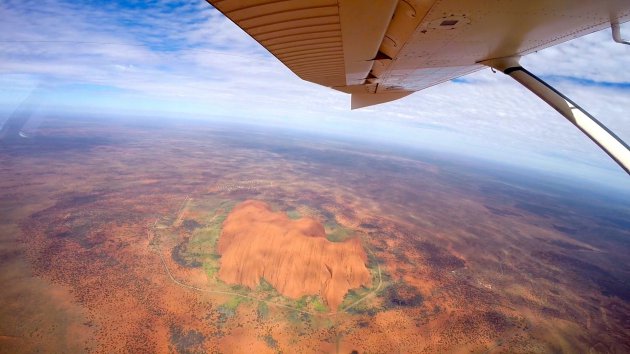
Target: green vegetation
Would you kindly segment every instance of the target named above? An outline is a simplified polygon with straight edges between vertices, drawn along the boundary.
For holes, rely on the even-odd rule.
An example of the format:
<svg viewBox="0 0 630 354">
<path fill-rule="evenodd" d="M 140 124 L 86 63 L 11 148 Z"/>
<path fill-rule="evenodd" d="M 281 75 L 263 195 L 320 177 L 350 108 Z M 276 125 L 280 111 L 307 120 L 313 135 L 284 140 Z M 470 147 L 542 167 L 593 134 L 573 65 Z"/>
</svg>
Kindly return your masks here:
<svg viewBox="0 0 630 354">
<path fill-rule="evenodd" d="M 263 301 L 259 301 L 258 303 L 257 312 L 257 317 L 259 320 L 263 320 L 268 318 L 269 312 L 269 308 L 267 303 Z"/>
<path fill-rule="evenodd" d="M 303 296 L 297 300 L 295 304 L 295 308 L 299 310 L 303 310 L 306 308 L 308 301 L 308 297 L 310 296 Z"/>
<path fill-rule="evenodd" d="M 192 233 L 185 247 L 185 252 L 181 252 L 185 259 L 189 259 L 192 264 L 200 264 L 209 279 L 216 279 L 216 274 L 219 269 L 219 263 L 218 261 L 220 257 L 215 250 L 216 243 L 220 234 L 221 220 L 225 217 L 218 217 L 215 222 L 207 226 L 195 229 Z"/>
<path fill-rule="evenodd" d="M 200 199 L 195 199 L 189 204 L 189 208 L 193 210 L 201 212 L 205 216 L 199 221 L 203 224 L 209 224 L 213 222 L 216 215 L 227 215 L 233 208 L 236 205 L 237 201 L 226 200 L 222 200 L 217 198 L 209 197 L 205 197 L 209 199 L 198 200 Z"/>
<path fill-rule="evenodd" d="M 319 296 L 311 295 L 305 295 L 295 301 L 294 306 L 296 309 L 304 311 L 315 311 L 320 313 L 324 313 L 328 311 L 328 308 L 321 298 Z"/>
<path fill-rule="evenodd" d="M 240 296 L 234 296 L 231 298 L 225 303 L 220 306 L 222 306 L 227 309 L 235 311 L 241 303 L 250 301 L 250 299 Z"/>
<path fill-rule="evenodd" d="M 364 315 L 373 316 L 377 313 L 379 309 L 373 306 L 368 305 L 366 301 L 363 301 L 347 309 L 347 312 L 353 314 L 360 314 Z"/>
<path fill-rule="evenodd" d="M 275 288 L 268 282 L 263 278 L 261 278 L 258 286 L 256 290 L 262 292 L 271 292 L 275 291 Z"/>
<path fill-rule="evenodd" d="M 385 286 L 385 284 L 387 284 L 391 282 L 392 280 L 390 274 L 385 271 L 382 268 L 381 271 L 381 278 L 383 285 L 381 288 L 381 291 Z"/>
<path fill-rule="evenodd" d="M 189 253 L 193 255 L 198 257 L 202 257 L 210 255 L 215 255 L 215 246 L 219 236 L 220 232 L 220 225 L 210 225 L 203 228 L 196 229 L 192 234 L 189 240 L 187 249 Z"/>
<path fill-rule="evenodd" d="M 255 297 L 285 304 L 296 309 L 287 313 L 288 319 L 293 322 L 305 324 L 312 320 L 310 313 L 326 313 L 330 311 L 324 300 L 320 296 L 309 295 L 293 300 L 282 296 L 267 279 L 261 278 L 258 286 L 254 289 L 250 289 L 238 284 L 234 285 L 226 284 L 219 280 L 217 276 L 220 266 L 220 256 L 216 251 L 216 246 L 221 233 L 223 223 L 236 202 L 215 199 L 215 200 L 196 200 L 188 206 L 193 211 L 204 216 L 186 220 L 183 229 L 188 232 L 187 240 L 179 245 L 176 254 L 180 263 L 184 262 L 192 266 L 201 267 L 215 288 L 240 294 L 255 293 Z M 335 242 L 342 242 L 355 235 L 354 231 L 337 223 L 333 215 L 326 215 L 328 221 L 324 225 L 328 240 Z M 223 320 L 234 316 L 240 303 L 248 300 L 240 296 L 235 296 L 217 308 Z M 340 308 L 342 309 L 354 303 L 369 294 L 373 289 L 363 287 L 351 291 L 347 294 Z M 372 252 L 368 252 L 368 267 L 372 275 L 373 287 L 379 283 L 378 271 L 378 260 Z M 269 304 L 264 301 L 258 301 L 256 307 L 257 316 L 260 321 L 269 317 Z M 362 301 L 353 311 L 357 313 L 375 313 L 374 301 Z M 285 211 L 290 219 L 297 219 L 303 216 L 294 207 Z"/>
<path fill-rule="evenodd" d="M 353 231 L 340 225 L 336 221 L 332 220 L 325 223 L 325 228 L 328 240 L 332 242 L 342 242 L 344 241 L 353 235 Z"/>
<path fill-rule="evenodd" d="M 359 300 L 366 295 L 365 294 L 365 293 L 359 289 L 352 289 L 348 291 L 348 292 L 345 296 L 341 305 L 342 309 L 354 303 Z"/>
<path fill-rule="evenodd" d="M 219 268 L 218 264 L 216 264 L 209 262 L 205 262 L 204 264 L 203 262 L 203 267 L 204 271 L 209 279 L 214 279 L 216 276 L 217 271 L 218 273 Z"/>
<path fill-rule="evenodd" d="M 378 260 L 374 253 L 368 250 L 367 255 L 368 260 L 367 264 L 366 264 L 368 268 L 372 269 L 376 269 L 378 264 Z"/>
<path fill-rule="evenodd" d="M 227 216 L 227 212 L 234 206 L 234 202 L 213 200 L 209 202 L 203 201 L 199 201 L 195 208 L 209 207 L 213 212 L 207 213 L 208 217 L 203 218 L 204 225 L 194 220 L 190 219 L 186 220 L 186 225 L 191 227 L 185 229 L 190 232 L 187 243 L 178 246 L 173 254 L 174 259 L 179 263 L 188 266 L 201 266 L 206 274 L 209 280 L 217 280 L 216 275 L 219 269 L 219 263 L 220 255 L 216 253 L 216 244 L 220 235 L 223 223 Z"/>
<path fill-rule="evenodd" d="M 246 287 L 242 285 L 238 284 L 234 284 L 230 285 L 231 290 L 236 293 L 245 293 L 249 292 L 249 289 Z"/>
<path fill-rule="evenodd" d="M 294 220 L 297 219 L 301 218 L 301 214 L 295 209 L 290 209 L 292 210 L 288 210 L 286 213 L 289 218 Z"/>
<path fill-rule="evenodd" d="M 234 317 L 236 314 L 236 310 L 241 303 L 252 301 L 250 299 L 240 296 L 233 296 L 226 302 L 222 305 L 218 306 L 217 311 L 219 314 L 219 323 L 224 324 L 228 319 Z"/>
<path fill-rule="evenodd" d="M 328 311 L 328 308 L 319 297 L 315 297 L 311 303 L 312 308 L 317 312 L 322 313 L 324 313 Z"/>
<path fill-rule="evenodd" d="M 372 316 L 376 314 L 380 309 L 378 303 L 380 302 L 375 296 L 365 297 L 374 290 L 363 287 L 362 288 L 350 290 L 345 296 L 340 308 L 345 310 L 351 314 L 365 314 Z M 359 302 L 357 301 L 362 300 Z"/>
<path fill-rule="evenodd" d="M 379 303 L 382 302 L 375 296 L 365 297 L 374 290 L 363 287 L 362 288 L 350 290 L 344 299 L 340 307 L 351 314 L 360 314 L 374 316 L 377 312 L 381 310 Z"/>
<path fill-rule="evenodd" d="M 265 342 L 270 348 L 275 349 L 277 348 L 278 344 L 278 343 L 273 337 L 271 334 L 268 334 L 263 337 L 263 338 Z"/>
<path fill-rule="evenodd" d="M 385 305 L 389 308 L 396 307 L 414 307 L 422 305 L 424 298 L 418 289 L 401 281 L 399 281 L 394 283 L 390 284 L 384 292 Z"/>
<path fill-rule="evenodd" d="M 302 312 L 295 310 L 289 310 L 287 317 L 290 323 L 303 325 L 304 324 L 310 324 L 312 321 L 312 317 L 309 313 Z"/>
<path fill-rule="evenodd" d="M 295 324 L 299 323 L 301 322 L 299 317 L 300 313 L 299 311 L 293 310 L 289 310 L 287 317 L 290 323 Z"/>
<path fill-rule="evenodd" d="M 265 299 L 270 300 L 275 298 L 282 297 L 282 295 L 267 281 L 263 278 L 261 278 L 259 284 L 255 290 L 258 294 L 258 298 L 259 297 L 263 296 Z"/>
<path fill-rule="evenodd" d="M 314 317 L 307 312 L 318 311 L 326 312 L 327 308 L 326 307 L 318 296 L 310 295 L 305 295 L 298 299 L 293 303 L 294 310 L 290 310 L 287 315 L 289 321 L 294 324 L 306 325 L 308 326 L 312 325 L 313 318 Z"/>
<path fill-rule="evenodd" d="M 181 326 L 177 325 L 170 325 L 170 341 L 174 346 L 177 350 L 178 353 L 186 353 L 201 352 L 201 346 L 205 340 L 205 336 L 200 332 L 193 329 L 187 330 Z"/>
</svg>

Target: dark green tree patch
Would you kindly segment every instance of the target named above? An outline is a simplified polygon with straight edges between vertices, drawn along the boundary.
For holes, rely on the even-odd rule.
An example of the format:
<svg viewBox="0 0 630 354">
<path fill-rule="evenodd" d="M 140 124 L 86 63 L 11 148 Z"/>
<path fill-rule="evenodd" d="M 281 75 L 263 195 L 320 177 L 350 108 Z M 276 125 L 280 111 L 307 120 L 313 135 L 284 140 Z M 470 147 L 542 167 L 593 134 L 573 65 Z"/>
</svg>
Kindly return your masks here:
<svg viewBox="0 0 630 354">
<path fill-rule="evenodd" d="M 178 325 L 170 325 L 170 343 L 174 346 L 177 353 L 199 353 L 203 351 L 202 345 L 205 339 L 201 332 L 192 329 L 187 331 Z"/>
<path fill-rule="evenodd" d="M 402 307 L 414 307 L 422 305 L 424 298 L 416 288 L 410 285 L 406 284 L 402 282 L 396 282 L 391 285 L 385 290 L 384 294 L 386 306 L 391 308 Z"/>
<path fill-rule="evenodd" d="M 187 219 L 182 222 L 182 226 L 186 231 L 191 232 L 203 225 L 200 224 L 196 221 L 192 219 Z"/>
</svg>

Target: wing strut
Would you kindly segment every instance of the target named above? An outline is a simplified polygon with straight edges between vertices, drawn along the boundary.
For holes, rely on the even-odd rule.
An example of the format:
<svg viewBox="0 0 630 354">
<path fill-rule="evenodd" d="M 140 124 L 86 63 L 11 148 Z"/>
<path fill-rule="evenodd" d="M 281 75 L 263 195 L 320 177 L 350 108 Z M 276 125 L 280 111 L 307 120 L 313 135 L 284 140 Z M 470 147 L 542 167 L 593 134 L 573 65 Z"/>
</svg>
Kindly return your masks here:
<svg viewBox="0 0 630 354">
<path fill-rule="evenodd" d="M 630 147 L 605 126 L 586 111 L 554 88 L 519 65 L 517 57 L 506 58 L 495 59 L 482 62 L 481 63 L 501 71 L 510 76 L 542 99 L 566 118 L 598 145 L 630 175 Z"/>
</svg>

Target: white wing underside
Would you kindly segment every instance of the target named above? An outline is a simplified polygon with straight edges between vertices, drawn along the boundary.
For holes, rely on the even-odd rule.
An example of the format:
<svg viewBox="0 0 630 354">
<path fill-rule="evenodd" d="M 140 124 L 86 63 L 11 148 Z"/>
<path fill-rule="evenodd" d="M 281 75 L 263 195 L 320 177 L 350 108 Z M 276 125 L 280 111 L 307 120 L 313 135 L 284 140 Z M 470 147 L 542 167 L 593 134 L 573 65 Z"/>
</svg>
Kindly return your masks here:
<svg viewBox="0 0 630 354">
<path fill-rule="evenodd" d="M 255 39 L 302 79 L 352 94 L 352 109 L 382 103 L 403 97 L 411 93 L 476 71 L 484 67 L 480 62 L 498 58 L 521 56 L 609 27 L 613 23 L 622 23 L 630 20 L 630 0 L 500 0 L 496 1 L 478 0 L 281 0 L 207 0 L 215 7 Z"/>
</svg>

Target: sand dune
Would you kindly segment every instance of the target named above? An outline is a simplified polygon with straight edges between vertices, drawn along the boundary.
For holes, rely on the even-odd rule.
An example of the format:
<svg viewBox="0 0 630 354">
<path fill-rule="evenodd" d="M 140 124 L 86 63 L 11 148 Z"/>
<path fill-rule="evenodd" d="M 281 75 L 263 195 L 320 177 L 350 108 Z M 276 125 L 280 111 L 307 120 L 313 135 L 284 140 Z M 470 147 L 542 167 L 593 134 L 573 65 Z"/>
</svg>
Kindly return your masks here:
<svg viewBox="0 0 630 354">
<path fill-rule="evenodd" d="M 321 295 L 331 309 L 336 310 L 348 290 L 363 285 L 370 286 L 371 276 L 365 265 L 367 257 L 357 237 L 344 242 L 334 243 L 327 240 L 324 228 L 319 222 L 311 218 L 302 218 L 298 220 L 291 220 L 283 212 L 273 212 L 265 202 L 249 200 L 237 205 L 224 222 L 222 232 L 218 242 L 218 251 L 221 255 L 221 266 L 218 274 L 220 279 L 231 284 L 241 284 L 254 289 L 263 277 L 282 294 L 291 298 L 298 298 L 304 295 Z"/>
</svg>

